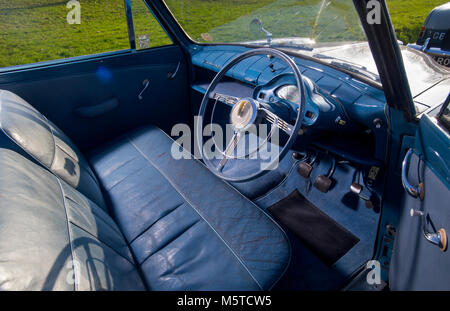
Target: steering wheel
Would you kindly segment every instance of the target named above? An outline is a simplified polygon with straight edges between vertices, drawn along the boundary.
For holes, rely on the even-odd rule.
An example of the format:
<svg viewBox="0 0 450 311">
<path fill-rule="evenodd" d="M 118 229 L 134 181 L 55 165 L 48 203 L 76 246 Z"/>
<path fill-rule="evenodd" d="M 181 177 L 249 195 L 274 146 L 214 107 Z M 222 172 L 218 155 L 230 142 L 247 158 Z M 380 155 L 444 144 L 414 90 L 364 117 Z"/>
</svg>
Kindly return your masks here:
<svg viewBox="0 0 450 311">
<path fill-rule="evenodd" d="M 276 168 L 278 164 L 285 156 L 295 141 L 303 120 L 305 111 L 305 95 L 301 72 L 293 60 L 286 54 L 278 50 L 270 48 L 258 48 L 243 53 L 228 62 L 217 74 L 207 89 L 202 100 L 198 117 L 195 127 L 195 132 L 198 149 L 201 153 L 202 159 L 211 172 L 222 179 L 233 182 L 241 182 L 254 179 Z M 279 103 L 273 95 L 270 101 L 255 98 L 256 94 L 250 97 L 240 97 L 214 92 L 219 83 L 228 71 L 242 61 L 253 56 L 258 55 L 277 58 L 285 62 L 290 68 L 295 78 L 300 100 L 297 109 L 291 108 L 291 115 L 295 116 L 295 124 L 293 117 L 283 119 L 277 113 Z M 205 131 L 210 135 L 216 132 L 213 121 L 218 103 L 224 104 L 230 110 L 228 124 L 231 129 L 228 133 L 232 132 L 231 138 L 222 145 L 227 147 L 221 148 L 220 139 L 214 136 L 205 143 L 204 138 Z M 211 123 L 204 128 L 205 119 L 207 111 L 211 119 Z M 279 133 L 280 129 L 285 142 L 283 147 L 276 139 L 280 137 Z M 253 151 L 249 150 L 252 144 L 245 144 L 250 141 L 256 142 L 257 146 Z M 262 124 L 269 128 L 265 131 L 254 131 L 258 126 L 262 129 Z M 215 103 L 211 108 L 211 102 Z M 270 153 L 270 158 L 266 156 Z M 240 145 L 244 145 L 241 149 Z"/>
</svg>

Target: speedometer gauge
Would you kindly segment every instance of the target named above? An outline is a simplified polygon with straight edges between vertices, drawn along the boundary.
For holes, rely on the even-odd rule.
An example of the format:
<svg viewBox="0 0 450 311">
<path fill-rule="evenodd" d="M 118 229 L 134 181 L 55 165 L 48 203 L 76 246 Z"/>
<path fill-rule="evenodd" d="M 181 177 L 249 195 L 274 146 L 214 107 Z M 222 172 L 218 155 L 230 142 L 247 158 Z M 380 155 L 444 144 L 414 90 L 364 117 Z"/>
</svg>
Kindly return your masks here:
<svg viewBox="0 0 450 311">
<path fill-rule="evenodd" d="M 291 102 L 299 105 L 300 101 L 298 89 L 295 85 L 285 85 L 281 87 L 276 91 L 276 95 L 280 98 Z"/>
</svg>

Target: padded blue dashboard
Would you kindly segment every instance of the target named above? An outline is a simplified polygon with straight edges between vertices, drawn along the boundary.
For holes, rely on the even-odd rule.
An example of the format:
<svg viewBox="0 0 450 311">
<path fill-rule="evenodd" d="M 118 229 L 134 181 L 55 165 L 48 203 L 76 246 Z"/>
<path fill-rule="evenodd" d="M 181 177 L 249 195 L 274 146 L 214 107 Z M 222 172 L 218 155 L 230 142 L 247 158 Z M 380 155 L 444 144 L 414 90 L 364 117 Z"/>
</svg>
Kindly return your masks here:
<svg viewBox="0 0 450 311">
<path fill-rule="evenodd" d="M 373 131 L 376 145 L 374 158 L 383 161 L 385 157 L 385 152 L 388 123 L 385 113 L 386 98 L 383 91 L 356 79 L 345 73 L 320 63 L 298 57 L 292 57 L 304 76 L 312 81 L 318 92 L 338 103 L 334 109 L 333 114 L 329 114 L 327 118 L 323 118 L 320 123 L 321 128 L 327 127 L 334 131 L 351 132 L 355 130 L 354 124 L 361 125 Z M 291 72 L 288 66 L 279 60 L 261 56 L 255 56 L 244 60 L 231 69 L 226 76 L 252 88 L 266 84 L 280 76 Z M 223 45 L 211 46 L 200 46 L 196 45 L 191 50 L 192 63 L 197 67 L 217 72 L 221 69 L 232 59 L 251 48 L 240 46 Z M 204 92 L 205 87 L 210 81 L 195 80 L 191 88 L 199 92 Z M 374 120 L 381 120 L 382 126 L 378 127 Z M 339 124 L 338 120 L 345 120 Z"/>
</svg>

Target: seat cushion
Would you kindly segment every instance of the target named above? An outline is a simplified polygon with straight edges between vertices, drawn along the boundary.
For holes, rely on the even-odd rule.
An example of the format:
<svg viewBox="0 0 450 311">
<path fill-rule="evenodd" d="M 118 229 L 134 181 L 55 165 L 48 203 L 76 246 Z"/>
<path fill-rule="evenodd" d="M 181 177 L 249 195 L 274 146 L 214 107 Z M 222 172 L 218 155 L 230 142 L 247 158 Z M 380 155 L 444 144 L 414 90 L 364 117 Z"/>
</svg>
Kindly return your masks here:
<svg viewBox="0 0 450 311">
<path fill-rule="evenodd" d="M 104 210 L 66 183 L 36 164 L 13 151 L 0 148 L 0 290 L 144 290 L 145 286 L 141 279 L 128 246 L 119 229 L 112 219 Z"/>
<path fill-rule="evenodd" d="M 296 167 L 297 161 L 289 153 L 281 160 L 277 168 L 268 172 L 264 175 L 258 178 L 247 181 L 241 182 L 231 182 L 232 186 L 234 187 L 241 193 L 251 200 L 254 201 L 263 196 L 268 194 L 271 190 L 278 186 L 289 174 Z M 230 162 L 228 165 L 232 165 Z"/>
<path fill-rule="evenodd" d="M 66 135 L 44 116 L 24 100 L 12 92 L 0 90 L 0 147 L 14 150 L 46 168 L 72 186 L 76 188 L 103 209 L 107 209 L 97 180 L 85 158 L 77 148 Z"/>
<path fill-rule="evenodd" d="M 112 213 L 130 245 L 149 289 L 161 290 L 262 290 L 270 289 L 284 273 L 290 261 L 290 248 L 289 243 L 283 231 L 268 215 L 230 186 L 215 176 L 202 164 L 196 160 L 175 160 L 171 155 L 173 140 L 156 127 L 147 127 L 132 133 L 93 153 L 89 158 L 92 166 L 104 188 L 105 197 Z"/>
</svg>

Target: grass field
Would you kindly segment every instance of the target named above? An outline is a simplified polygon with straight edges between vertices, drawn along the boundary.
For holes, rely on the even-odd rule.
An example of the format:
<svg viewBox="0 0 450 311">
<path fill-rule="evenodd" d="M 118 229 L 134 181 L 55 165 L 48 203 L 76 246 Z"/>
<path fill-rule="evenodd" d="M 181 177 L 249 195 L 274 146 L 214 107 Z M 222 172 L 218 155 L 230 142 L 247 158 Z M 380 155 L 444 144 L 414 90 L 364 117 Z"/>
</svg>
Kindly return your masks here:
<svg viewBox="0 0 450 311">
<path fill-rule="evenodd" d="M 430 11 L 435 7 L 448 2 L 447 0 L 387 0 L 387 3 L 398 38 L 405 43 L 411 43 L 416 41 L 420 29 L 423 25 L 426 18 Z"/>
<path fill-rule="evenodd" d="M 78 0 L 81 4 L 81 25 L 69 25 L 65 19 L 69 11 L 66 7 L 67 0 L 0 0 L 0 67 L 9 66 L 124 49 L 129 47 L 123 0 Z M 249 33 L 248 26 L 250 20 L 256 16 L 260 18 L 275 37 L 300 36 L 312 37 L 319 41 L 354 40 L 364 38 L 361 30 L 357 24 L 350 0 L 333 0 L 327 9 L 319 13 L 323 0 L 166 0 L 169 6 L 185 29 L 193 39 L 203 41 L 201 34 L 208 33 L 215 42 L 224 42 L 264 38 L 263 34 L 256 36 Z M 442 0 L 387 0 L 398 38 L 406 43 L 414 41 L 426 17 L 432 8 L 446 2 Z M 136 35 L 147 34 L 150 39 L 150 46 L 168 45 L 170 41 L 148 11 L 142 0 L 132 0 Z M 342 29 L 351 29 L 343 34 Z M 286 24 L 285 20 L 294 21 Z M 335 16 L 343 17 L 334 20 Z"/>
</svg>

